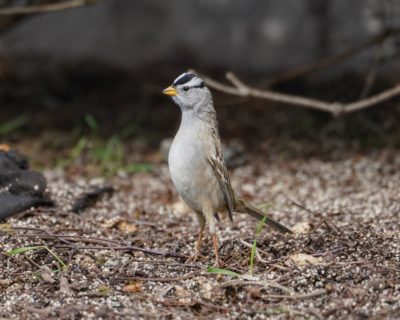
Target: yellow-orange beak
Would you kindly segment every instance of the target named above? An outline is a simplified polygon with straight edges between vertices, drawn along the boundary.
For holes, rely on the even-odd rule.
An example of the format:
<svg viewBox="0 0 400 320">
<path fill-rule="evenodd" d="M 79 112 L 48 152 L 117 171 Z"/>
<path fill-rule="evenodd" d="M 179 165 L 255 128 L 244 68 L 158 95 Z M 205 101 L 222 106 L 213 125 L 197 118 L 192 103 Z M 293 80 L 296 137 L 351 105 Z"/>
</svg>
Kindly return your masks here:
<svg viewBox="0 0 400 320">
<path fill-rule="evenodd" d="M 167 88 L 163 90 L 163 94 L 170 96 L 174 96 L 177 95 L 177 91 L 175 87 L 171 85 L 172 86 L 170 86 Z"/>
</svg>

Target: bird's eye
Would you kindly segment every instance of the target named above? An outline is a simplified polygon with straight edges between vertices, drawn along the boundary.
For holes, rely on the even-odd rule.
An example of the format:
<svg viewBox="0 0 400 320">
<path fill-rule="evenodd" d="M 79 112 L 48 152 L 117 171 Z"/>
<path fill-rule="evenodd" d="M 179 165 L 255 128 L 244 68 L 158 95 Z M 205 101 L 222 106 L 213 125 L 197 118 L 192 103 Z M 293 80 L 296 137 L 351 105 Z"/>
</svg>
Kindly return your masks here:
<svg viewBox="0 0 400 320">
<path fill-rule="evenodd" d="M 189 89 L 189 87 L 188 86 L 184 86 L 183 89 L 184 91 L 188 91 Z"/>
</svg>

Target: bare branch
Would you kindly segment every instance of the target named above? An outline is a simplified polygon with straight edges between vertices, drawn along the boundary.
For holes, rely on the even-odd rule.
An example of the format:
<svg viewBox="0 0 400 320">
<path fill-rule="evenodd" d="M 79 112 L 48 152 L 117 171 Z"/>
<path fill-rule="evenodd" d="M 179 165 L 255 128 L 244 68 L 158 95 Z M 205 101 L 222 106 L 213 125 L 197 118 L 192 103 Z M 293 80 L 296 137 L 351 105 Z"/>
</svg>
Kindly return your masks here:
<svg viewBox="0 0 400 320">
<path fill-rule="evenodd" d="M 23 6 L 4 8 L 0 8 L 0 16 L 21 15 L 50 12 L 58 11 L 75 8 L 88 5 L 92 5 L 97 3 L 101 0 L 71 0 L 69 1 L 38 5 L 27 6 Z"/>
<path fill-rule="evenodd" d="M 315 99 L 300 96 L 281 93 L 268 90 L 262 90 L 251 87 L 245 84 L 235 75 L 231 72 L 227 72 L 226 77 L 234 86 L 231 86 L 221 83 L 207 76 L 201 75 L 208 86 L 216 90 L 229 94 L 244 97 L 250 97 L 268 100 L 298 106 L 305 107 L 322 111 L 328 112 L 336 116 L 353 112 L 370 107 L 374 106 L 388 100 L 400 95 L 400 83 L 389 89 L 365 99 L 349 103 L 331 102 L 327 102 Z"/>
<path fill-rule="evenodd" d="M 208 86 L 216 90 L 232 95 L 244 97 L 263 99 L 328 112 L 335 116 L 353 112 L 370 107 L 374 106 L 388 100 L 400 95 L 400 83 L 393 87 L 373 96 L 349 103 L 333 102 L 328 102 L 310 98 L 295 95 L 285 94 L 269 90 L 262 90 L 257 88 L 251 87 L 243 82 L 235 75 L 231 72 L 226 72 L 226 79 L 232 84 L 231 86 L 217 81 L 206 76 L 202 75 Z M 321 60 L 314 63 L 298 67 L 272 79 L 266 82 L 269 86 L 278 83 L 296 78 L 312 72 L 318 70 L 330 67 L 364 51 L 377 44 L 381 45 L 389 37 L 400 33 L 400 28 L 395 28 L 387 30 L 367 41 L 344 51 L 338 54 Z M 374 75 L 370 75 L 367 84 L 367 90 L 373 81 Z"/>
<path fill-rule="evenodd" d="M 381 44 L 388 38 L 400 33 L 400 28 L 391 29 L 385 30 L 371 39 L 357 45 L 349 48 L 337 54 L 327 57 L 315 62 L 308 64 L 303 65 L 289 70 L 271 79 L 266 81 L 266 86 L 270 87 L 279 83 L 295 79 L 305 75 L 316 71 L 325 69 L 335 65 L 355 56 L 376 45 Z"/>
</svg>

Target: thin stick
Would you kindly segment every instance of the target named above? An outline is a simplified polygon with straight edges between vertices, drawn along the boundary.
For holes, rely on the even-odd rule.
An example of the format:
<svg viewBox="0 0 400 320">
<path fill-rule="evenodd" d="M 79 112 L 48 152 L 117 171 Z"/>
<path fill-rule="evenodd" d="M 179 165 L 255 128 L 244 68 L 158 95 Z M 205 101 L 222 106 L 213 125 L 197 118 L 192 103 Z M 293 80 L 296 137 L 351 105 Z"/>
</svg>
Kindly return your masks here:
<svg viewBox="0 0 400 320">
<path fill-rule="evenodd" d="M 24 256 L 26 257 L 24 258 L 37 268 L 40 269 L 41 266 L 34 261 L 30 258 L 28 256 Z"/>
<path fill-rule="evenodd" d="M 308 293 L 301 294 L 285 295 L 269 295 L 265 296 L 266 298 L 281 299 L 290 299 L 295 300 L 306 299 L 315 297 L 323 295 L 327 293 L 327 290 L 325 289 L 319 289 Z"/>
<path fill-rule="evenodd" d="M 268 263 L 268 261 L 262 258 L 260 254 L 260 252 L 261 252 L 265 253 L 266 252 L 258 248 L 257 247 L 255 251 L 257 260 L 262 263 Z M 252 244 L 240 239 L 241 240 L 239 240 L 241 244 L 250 249 L 254 248 Z"/>
<path fill-rule="evenodd" d="M 132 259 L 132 261 L 145 264 L 160 264 L 165 265 L 169 267 L 179 267 L 197 269 L 201 269 L 202 271 L 206 267 L 195 264 L 181 263 L 175 263 L 177 262 L 172 263 L 168 262 L 169 261 L 158 259 L 160 260 L 154 259 L 148 260 Z"/>
<path fill-rule="evenodd" d="M 295 79 L 318 70 L 320 70 L 328 68 L 344 61 L 352 57 L 377 44 L 381 43 L 389 37 L 400 33 L 400 28 L 395 28 L 393 29 L 386 30 L 372 38 L 364 42 L 353 47 L 347 49 L 335 55 L 327 57 L 315 62 L 297 67 L 293 69 L 287 71 L 282 74 L 275 77 L 267 81 L 267 86 L 272 86 L 286 81 Z"/>
<path fill-rule="evenodd" d="M 124 251 L 138 251 L 152 255 L 164 256 L 165 257 L 170 257 L 185 258 L 182 255 L 168 252 L 165 252 L 148 249 L 138 247 L 134 246 L 108 246 L 110 247 L 102 246 L 78 246 L 60 245 L 56 245 L 55 248 L 66 249 L 70 248 L 72 249 L 76 248 L 80 250 L 103 250 Z"/>
<path fill-rule="evenodd" d="M 281 93 L 269 90 L 262 90 L 246 85 L 235 75 L 231 72 L 227 72 L 226 77 L 232 84 L 231 86 L 219 82 L 205 75 L 200 75 L 204 80 L 208 86 L 222 92 L 233 95 L 244 97 L 252 97 L 282 103 L 314 109 L 331 113 L 334 116 L 338 116 L 374 106 L 400 95 L 400 83 L 380 93 L 365 99 L 349 103 L 333 102 L 327 102 L 320 100 L 300 96 Z"/>
<path fill-rule="evenodd" d="M 281 290 L 282 291 L 287 293 L 291 296 L 294 295 L 294 291 L 275 282 L 263 281 L 256 281 L 236 280 L 232 280 L 224 282 L 220 286 L 220 287 L 224 287 L 242 285 L 240 286 L 249 285 L 265 287 L 268 287 Z"/>
<path fill-rule="evenodd" d="M 15 15 L 25 15 L 39 13 L 52 12 L 64 10 L 71 9 L 83 6 L 92 5 L 97 3 L 101 0 L 72 0 L 56 3 L 45 4 L 39 5 L 25 6 L 21 6 L 5 8 L 0 9 L 0 15 L 6 16 Z"/>
<path fill-rule="evenodd" d="M 313 211 L 302 205 L 292 200 L 291 199 L 291 203 L 296 206 L 314 215 L 314 216 L 318 216 L 326 226 L 327 227 L 329 231 L 333 231 L 337 232 L 342 233 L 340 229 L 333 223 L 325 218 L 321 212 L 317 212 Z M 318 225 L 318 226 L 319 227 L 321 224 Z"/>
<path fill-rule="evenodd" d="M 163 252 L 124 244 L 118 241 L 106 239 L 96 238 L 77 236 L 64 235 L 42 234 L 19 234 L 18 236 L 31 238 L 34 237 L 44 239 L 56 239 L 60 241 L 63 239 L 67 239 L 72 242 L 80 242 L 100 244 L 104 246 L 96 246 L 88 247 L 71 245 L 57 246 L 60 248 L 68 248 L 77 249 L 84 250 L 82 249 L 103 250 L 121 250 L 138 251 L 149 254 L 154 255 L 158 255 L 168 257 L 175 257 L 182 258 L 183 256 L 179 254 L 175 253 L 167 252 Z M 111 242 L 114 245 L 110 245 Z M 105 246 L 108 244 L 108 247 Z"/>
<path fill-rule="evenodd" d="M 162 278 L 156 277 L 144 277 L 132 276 L 111 278 L 112 280 L 119 281 L 125 281 L 129 280 L 144 281 L 163 282 L 174 282 L 181 281 L 189 279 L 193 279 L 194 275 L 192 274 L 188 274 L 190 275 L 184 275 L 176 277 L 166 277 Z"/>
</svg>

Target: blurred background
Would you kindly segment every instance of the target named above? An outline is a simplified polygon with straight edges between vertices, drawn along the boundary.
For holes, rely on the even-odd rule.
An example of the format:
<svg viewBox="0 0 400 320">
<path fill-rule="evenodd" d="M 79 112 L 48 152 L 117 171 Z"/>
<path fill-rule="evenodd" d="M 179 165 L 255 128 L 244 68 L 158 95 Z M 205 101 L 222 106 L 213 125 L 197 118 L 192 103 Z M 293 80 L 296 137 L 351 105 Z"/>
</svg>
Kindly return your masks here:
<svg viewBox="0 0 400 320">
<path fill-rule="evenodd" d="M 179 124 L 179 109 L 160 91 L 189 67 L 223 82 L 226 71 L 232 71 L 249 85 L 329 101 L 356 101 L 400 83 L 400 0 L 253 0 L 249 1 L 219 0 L 174 0 L 166 1 L 144 0 L 133 1 L 125 0 L 81 1 L 82 6 L 53 12 L 31 13 L 17 11 L 34 5 L 36 9 L 56 3 L 80 1 L 0 0 L 0 141 L 27 153 L 35 167 L 58 167 L 74 171 L 110 175 L 122 170 L 133 172 L 150 170 L 154 164 L 163 161 L 162 142 L 173 136 Z M 400 147 L 400 99 L 396 98 L 374 107 L 336 118 L 328 113 L 261 100 L 231 96 L 220 92 L 214 92 L 223 140 L 233 154 L 248 151 L 265 156 L 290 157 L 328 156 L 341 157 L 343 149 L 369 150 Z M 294 76 L 292 71 L 315 63 L 317 67 Z M 318 62 L 334 56 L 327 65 Z"/>
</svg>

